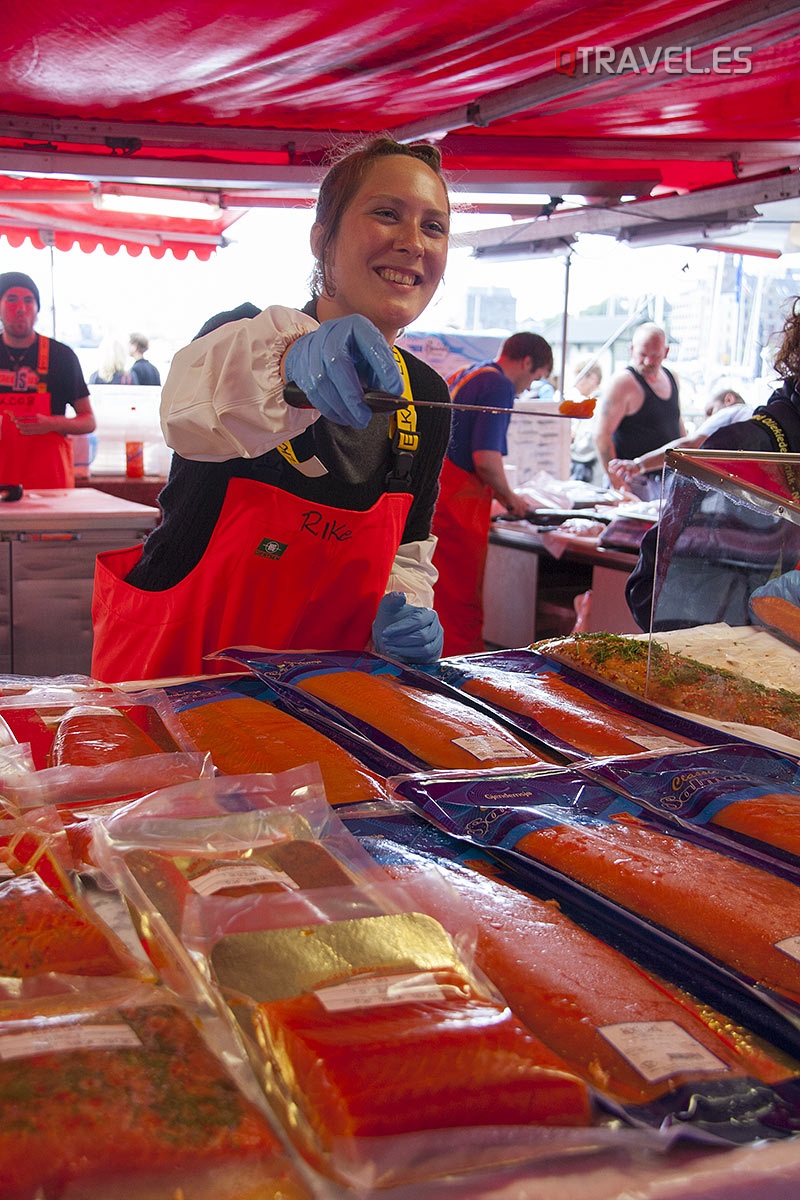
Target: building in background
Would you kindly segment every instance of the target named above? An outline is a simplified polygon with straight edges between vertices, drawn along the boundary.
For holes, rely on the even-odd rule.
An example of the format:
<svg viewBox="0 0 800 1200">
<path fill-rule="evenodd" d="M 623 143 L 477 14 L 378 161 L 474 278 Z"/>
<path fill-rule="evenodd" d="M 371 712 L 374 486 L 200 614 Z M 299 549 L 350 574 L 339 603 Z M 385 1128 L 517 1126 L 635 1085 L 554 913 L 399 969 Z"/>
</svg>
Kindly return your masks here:
<svg viewBox="0 0 800 1200">
<path fill-rule="evenodd" d="M 479 331 L 488 329 L 497 330 L 507 329 L 510 334 L 516 329 L 517 299 L 507 287 L 472 287 L 467 290 L 465 300 L 464 329 Z"/>
</svg>

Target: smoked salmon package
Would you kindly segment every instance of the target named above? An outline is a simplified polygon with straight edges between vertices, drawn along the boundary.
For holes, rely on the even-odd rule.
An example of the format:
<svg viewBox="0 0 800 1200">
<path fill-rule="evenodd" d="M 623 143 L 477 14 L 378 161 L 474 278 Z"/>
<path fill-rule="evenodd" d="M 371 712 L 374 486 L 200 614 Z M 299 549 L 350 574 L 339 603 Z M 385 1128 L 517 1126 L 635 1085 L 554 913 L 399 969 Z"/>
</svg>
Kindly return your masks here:
<svg viewBox="0 0 800 1200">
<path fill-rule="evenodd" d="M 647 702 L 619 692 L 529 649 L 513 649 L 442 660 L 423 670 L 456 689 L 465 698 L 475 697 L 516 722 L 520 730 L 534 736 L 569 760 L 584 758 L 716 744 L 722 740 L 722 734 L 687 718 L 667 712 Z"/>
<path fill-rule="evenodd" d="M 346 819 L 347 826 L 392 877 L 405 880 L 422 911 L 446 923 L 450 912 L 442 889 L 430 887 L 432 865 L 456 892 L 477 926 L 476 963 L 503 995 L 516 1015 L 595 1089 L 623 1106 L 630 1115 L 659 1127 L 677 1125 L 705 1131 L 728 1141 L 745 1141 L 787 1133 L 792 1108 L 782 1090 L 797 1093 L 800 1062 L 770 1046 L 727 1017 L 641 967 L 569 918 L 554 900 L 543 900 L 511 882 L 502 864 L 476 848 L 455 840 L 409 812 L 387 812 Z"/>
<path fill-rule="evenodd" d="M 81 872 L 92 868 L 89 847 L 94 824 L 134 800 L 155 791 L 214 774 L 210 755 L 197 752 L 150 755 L 96 766 L 61 766 L 36 770 L 28 746 L 16 745 L 12 747 L 0 747 L 0 807 L 11 813 L 31 816 L 40 810 L 51 810 L 58 815 L 60 827 L 65 831 L 68 867 Z"/>
<path fill-rule="evenodd" d="M 128 976 L 140 978 L 154 978 L 144 959 L 139 959 L 93 909 L 81 884 L 76 881 L 70 884 L 65 877 L 59 877 L 51 887 L 35 869 L 27 869 L 0 880 L 0 975 L 20 979 L 35 975 L 54 974 L 62 976 Z"/>
<path fill-rule="evenodd" d="M 256 897 L 300 890 L 352 885 L 357 877 L 379 874 L 371 859 L 341 825 L 327 801 L 319 768 L 314 764 L 274 775 L 218 777 L 165 789 L 128 806 L 97 825 L 91 847 L 91 858 L 125 898 L 146 953 L 165 979 L 179 990 L 195 991 L 194 971 L 184 945 L 184 918 L 193 896 Z"/>
<path fill-rule="evenodd" d="M 688 826 L 701 828 L 735 844 L 800 868 L 800 761 L 761 746 L 731 745 L 708 749 L 610 759 L 594 763 L 584 769 L 594 779 L 640 801 L 646 807 Z"/>
<path fill-rule="evenodd" d="M 456 693 L 423 673 L 370 653 L 294 653 L 280 654 L 229 648 L 220 654 L 241 663 L 270 684 L 293 708 L 320 713 L 372 742 L 407 765 L 405 769 L 479 769 L 553 761 L 552 757 L 532 739 L 513 731 L 502 717 L 463 701 Z"/>
<path fill-rule="evenodd" d="M 19 694 L 0 698 L 0 714 L 17 742 L 29 744 L 36 768 L 70 765 L 79 766 L 103 766 L 112 761 L 122 761 L 158 753 L 171 753 L 181 749 L 168 727 L 171 711 L 160 690 L 156 689 L 132 698 L 119 689 L 100 688 L 95 691 L 69 693 L 44 686 Z"/>
<path fill-rule="evenodd" d="M 415 907 L 405 885 L 373 874 L 352 886 L 305 889 L 255 897 L 195 896 L 185 928 L 193 958 L 205 957 L 209 977 L 242 1035 L 255 1071 L 276 1114 L 296 1148 L 319 1173 L 351 1187 L 388 1186 L 532 1158 L 561 1144 L 576 1151 L 596 1148 L 602 1131 L 591 1090 L 537 1035 L 525 1027 L 467 956 L 471 932 L 455 939 L 440 922 Z M 448 889 L 447 914 L 451 921 L 459 898 Z"/>
<path fill-rule="evenodd" d="M 407 763 L 387 754 L 369 741 L 317 712 L 292 710 L 274 690 L 252 674 L 227 680 L 209 679 L 168 686 L 164 690 L 183 736 L 182 745 L 210 753 L 216 769 L 224 774 L 275 773 L 311 762 L 319 763 L 329 802 L 335 805 L 389 798 L 385 778 L 407 768 Z"/>
<path fill-rule="evenodd" d="M 751 852 L 729 845 L 723 853 L 718 839 L 706 837 L 701 829 L 676 829 L 636 803 L 570 769 L 496 772 L 481 779 L 459 774 L 419 776 L 394 781 L 396 791 L 428 819 L 452 835 L 472 841 L 504 857 L 547 898 L 553 897 L 590 929 L 681 986 L 690 981 L 694 992 L 791 1054 L 800 1055 L 800 888 L 794 868 L 776 861 L 756 866 Z"/>
<path fill-rule="evenodd" d="M 307 1200 L 311 1195 L 254 1095 L 247 1095 L 213 1049 L 216 1033 L 203 1017 L 162 988 L 100 980 L 91 990 L 60 997 L 38 996 L 35 1001 L 0 997 L 0 1194 L 6 1200 L 110 1200 L 171 1200 L 182 1195 L 197 1200 Z"/>
</svg>

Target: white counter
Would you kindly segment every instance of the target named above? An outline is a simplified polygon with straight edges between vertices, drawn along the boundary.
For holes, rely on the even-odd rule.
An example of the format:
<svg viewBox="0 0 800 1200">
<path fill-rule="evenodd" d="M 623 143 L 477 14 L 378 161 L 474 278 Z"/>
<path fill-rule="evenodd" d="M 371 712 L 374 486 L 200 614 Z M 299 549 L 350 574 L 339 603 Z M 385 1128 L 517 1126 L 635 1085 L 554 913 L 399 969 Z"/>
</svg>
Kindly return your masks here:
<svg viewBox="0 0 800 1200">
<path fill-rule="evenodd" d="M 96 555 L 101 552 L 137 544 L 157 525 L 161 514 L 158 508 L 130 502 L 91 488 L 30 490 L 18 501 L 0 502 L 0 674 L 52 677 L 67 674 L 90 674 L 92 646 L 91 604 Z"/>
</svg>

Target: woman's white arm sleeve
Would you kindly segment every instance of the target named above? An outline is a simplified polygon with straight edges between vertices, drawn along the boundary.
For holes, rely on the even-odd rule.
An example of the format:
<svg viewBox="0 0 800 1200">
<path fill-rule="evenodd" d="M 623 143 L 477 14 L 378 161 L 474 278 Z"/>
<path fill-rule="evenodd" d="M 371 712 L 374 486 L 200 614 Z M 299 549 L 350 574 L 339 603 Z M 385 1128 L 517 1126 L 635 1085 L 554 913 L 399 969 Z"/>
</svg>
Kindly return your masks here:
<svg viewBox="0 0 800 1200">
<path fill-rule="evenodd" d="M 438 569 L 433 565 L 432 558 L 438 539 L 432 535 L 425 540 L 403 544 L 398 548 L 385 592 L 398 591 L 406 592 L 407 603 L 422 607 L 434 607 L 434 586 L 438 576 Z"/>
<path fill-rule="evenodd" d="M 298 310 L 272 305 L 253 318 L 227 323 L 176 352 L 162 391 L 161 424 L 166 443 L 183 457 L 203 461 L 224 461 L 236 457 L 255 458 L 302 432 L 320 416 L 316 409 L 295 409 L 285 404 L 280 364 L 286 349 L 299 337 L 318 328 L 318 322 Z"/>
</svg>

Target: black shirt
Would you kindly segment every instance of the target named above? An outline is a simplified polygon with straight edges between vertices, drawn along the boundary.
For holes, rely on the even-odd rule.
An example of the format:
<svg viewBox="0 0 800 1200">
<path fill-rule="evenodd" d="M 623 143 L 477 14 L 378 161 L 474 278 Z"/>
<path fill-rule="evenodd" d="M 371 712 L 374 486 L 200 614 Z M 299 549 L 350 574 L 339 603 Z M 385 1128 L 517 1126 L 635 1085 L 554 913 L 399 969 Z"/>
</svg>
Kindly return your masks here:
<svg viewBox="0 0 800 1200">
<path fill-rule="evenodd" d="M 137 359 L 132 365 L 130 372 L 131 382 L 138 385 L 160 386 L 161 382 L 160 374 L 158 370 L 152 363 L 145 359 Z"/>
</svg>

